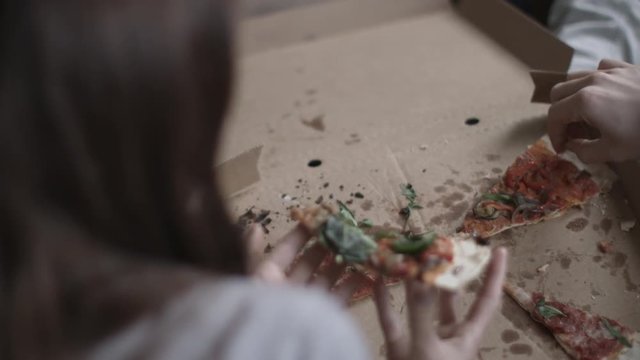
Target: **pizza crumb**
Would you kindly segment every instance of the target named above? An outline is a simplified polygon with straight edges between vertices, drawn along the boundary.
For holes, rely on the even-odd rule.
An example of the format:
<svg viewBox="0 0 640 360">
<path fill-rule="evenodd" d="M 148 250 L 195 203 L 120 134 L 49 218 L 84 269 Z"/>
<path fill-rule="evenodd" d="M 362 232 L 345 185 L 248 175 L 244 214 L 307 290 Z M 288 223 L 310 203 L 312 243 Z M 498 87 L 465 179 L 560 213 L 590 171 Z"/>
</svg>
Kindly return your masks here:
<svg viewBox="0 0 640 360">
<path fill-rule="evenodd" d="M 549 266 L 549 264 L 548 263 L 543 265 L 538 268 L 537 267 L 537 272 L 540 273 L 546 273 L 547 270 Z"/>
<path fill-rule="evenodd" d="M 267 254 L 271 253 L 274 247 L 269 243 L 268 242 L 264 249 L 264 253 Z"/>
<path fill-rule="evenodd" d="M 611 253 L 613 250 L 613 245 L 612 241 L 604 240 L 599 242 L 598 243 L 598 250 L 603 253 L 608 254 L 606 253 Z"/>
<path fill-rule="evenodd" d="M 265 234 L 269 234 L 269 230 L 267 227 L 267 225 L 271 224 L 272 220 L 270 216 L 271 212 L 270 210 L 259 210 L 258 212 L 254 211 L 255 207 L 251 206 L 245 213 L 238 217 L 237 224 L 243 229 L 247 229 L 253 224 L 260 224 L 264 230 Z"/>
<path fill-rule="evenodd" d="M 628 232 L 635 227 L 636 223 L 636 219 L 629 219 L 625 220 L 622 220 L 620 223 L 620 227 L 622 231 L 627 232 Z"/>
</svg>

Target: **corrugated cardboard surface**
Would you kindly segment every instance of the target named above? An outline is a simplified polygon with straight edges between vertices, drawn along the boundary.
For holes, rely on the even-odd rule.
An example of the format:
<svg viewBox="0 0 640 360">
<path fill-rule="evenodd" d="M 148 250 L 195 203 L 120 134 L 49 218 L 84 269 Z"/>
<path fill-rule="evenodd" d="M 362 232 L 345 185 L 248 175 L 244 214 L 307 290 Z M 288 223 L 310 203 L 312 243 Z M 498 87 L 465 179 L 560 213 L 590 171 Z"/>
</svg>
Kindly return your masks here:
<svg viewBox="0 0 640 360">
<path fill-rule="evenodd" d="M 444 5 L 419 17 L 344 33 L 247 55 L 242 60 L 233 117 L 226 128 L 223 160 L 262 144 L 263 148 L 258 165 L 261 182 L 231 200 L 231 209 L 236 216 L 252 206 L 273 211 L 270 238 L 273 242 L 294 225 L 288 221 L 288 206 L 313 204 L 318 198 L 350 200 L 357 216 L 369 218 L 379 224 L 397 222 L 399 184 L 408 181 L 415 186 L 426 209 L 419 212 L 425 226 L 450 233 L 459 225 L 475 194 L 496 179 L 518 154 L 544 133 L 546 106 L 529 104 L 532 87 L 526 67 Z M 640 245 L 637 228 L 630 233 L 620 231 L 619 221 L 632 216 L 618 189 L 582 210 L 572 211 L 563 218 L 498 236 L 492 243 L 506 245 L 511 252 L 509 278 L 530 290 L 544 290 L 557 298 L 619 320 L 640 330 Z M 561 359 L 566 357 L 550 336 L 507 298 L 488 331 L 478 356 L 483 359 Z M 370 342 L 373 355 L 383 357 L 382 339 L 371 301 L 364 301 L 351 308 Z M 614 241 L 615 253 L 600 254 L 595 244 L 602 239 Z M 404 313 L 402 289 L 393 289 L 395 308 Z M 465 290 L 461 307 L 467 307 L 478 284 Z M 475 126 L 467 126 L 464 121 L 474 116 L 481 121 Z M 550 264 L 545 275 L 535 272 L 543 264 Z M 309 160 L 322 160 L 320 167 L 308 167 Z M 365 198 L 351 197 L 359 191 Z"/>
</svg>

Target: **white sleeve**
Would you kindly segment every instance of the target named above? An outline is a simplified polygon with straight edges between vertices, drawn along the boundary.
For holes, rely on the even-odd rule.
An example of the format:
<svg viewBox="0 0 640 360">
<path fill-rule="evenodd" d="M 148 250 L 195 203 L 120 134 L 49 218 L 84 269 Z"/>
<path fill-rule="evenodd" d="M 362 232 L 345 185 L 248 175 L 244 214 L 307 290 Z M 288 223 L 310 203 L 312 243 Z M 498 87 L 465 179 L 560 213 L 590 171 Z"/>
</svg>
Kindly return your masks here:
<svg viewBox="0 0 640 360">
<path fill-rule="evenodd" d="M 85 358 L 93 360 L 121 359 L 186 360 L 206 359 L 227 360 L 245 360 L 249 359 L 272 360 L 370 360 L 369 354 L 361 335 L 348 312 L 323 292 L 280 286 L 269 286 L 252 283 L 245 279 L 219 281 L 214 285 L 202 286 L 173 301 L 161 312 L 146 317 L 92 349 Z"/>
<path fill-rule="evenodd" d="M 640 63 L 640 1 L 636 0 L 555 0 L 549 15 L 549 28 L 556 33 L 559 38 L 576 50 L 570 67 L 570 71 L 595 69 L 601 59 L 606 58 L 621 60 L 636 64 Z"/>
</svg>

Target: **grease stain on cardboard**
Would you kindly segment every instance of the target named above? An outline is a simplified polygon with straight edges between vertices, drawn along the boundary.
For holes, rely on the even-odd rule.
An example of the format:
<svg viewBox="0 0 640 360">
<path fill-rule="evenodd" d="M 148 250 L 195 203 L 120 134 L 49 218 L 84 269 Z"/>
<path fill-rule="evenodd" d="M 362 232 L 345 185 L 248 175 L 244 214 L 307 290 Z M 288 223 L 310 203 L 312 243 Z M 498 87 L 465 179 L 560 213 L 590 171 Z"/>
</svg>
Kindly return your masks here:
<svg viewBox="0 0 640 360">
<path fill-rule="evenodd" d="M 587 218 L 585 218 L 581 217 L 573 220 L 568 223 L 567 222 L 566 228 L 574 232 L 578 232 L 582 231 L 588 226 L 589 222 Z"/>
<path fill-rule="evenodd" d="M 509 348 L 510 353 L 514 354 L 515 355 L 532 355 L 533 351 L 532 347 L 530 345 L 522 343 L 514 343 L 516 344 L 512 344 Z"/>
<path fill-rule="evenodd" d="M 504 330 L 501 334 L 501 338 L 503 342 L 508 343 L 512 343 L 520 339 L 519 335 L 516 331 L 511 329 L 506 329 L 508 330 Z"/>
<path fill-rule="evenodd" d="M 313 129 L 317 131 L 323 132 L 326 129 L 324 121 L 324 115 L 318 115 L 310 119 L 301 119 L 302 124 Z"/>
</svg>

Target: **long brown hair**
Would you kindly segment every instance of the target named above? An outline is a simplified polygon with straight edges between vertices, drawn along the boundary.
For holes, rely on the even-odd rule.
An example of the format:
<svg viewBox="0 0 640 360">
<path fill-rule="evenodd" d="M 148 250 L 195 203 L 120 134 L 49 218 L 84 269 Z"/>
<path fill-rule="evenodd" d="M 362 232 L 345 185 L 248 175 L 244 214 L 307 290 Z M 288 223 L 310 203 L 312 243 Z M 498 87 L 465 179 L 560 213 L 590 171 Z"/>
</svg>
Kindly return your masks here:
<svg viewBox="0 0 640 360">
<path fill-rule="evenodd" d="M 127 303 L 127 293 L 143 292 L 139 288 L 173 289 L 170 275 L 162 286 L 145 280 L 129 284 L 115 300 L 99 309 L 85 304 L 88 290 L 99 291 L 116 278 L 121 279 L 142 272 L 137 264 L 194 267 L 220 274 L 242 274 L 245 268 L 243 247 L 224 209 L 222 199 L 214 188 L 213 162 L 216 142 L 228 102 L 232 78 L 231 24 L 225 0 L 8 0 L 1 9 L 0 78 L 0 301 L 2 358 L 31 358 L 64 356 L 59 343 L 74 338 L 101 337 L 149 309 L 151 300 Z M 91 323 L 103 321 L 111 322 L 102 329 Z M 154 291 L 143 291 L 153 298 Z"/>
</svg>

